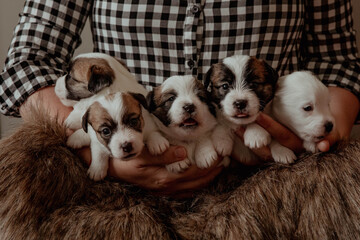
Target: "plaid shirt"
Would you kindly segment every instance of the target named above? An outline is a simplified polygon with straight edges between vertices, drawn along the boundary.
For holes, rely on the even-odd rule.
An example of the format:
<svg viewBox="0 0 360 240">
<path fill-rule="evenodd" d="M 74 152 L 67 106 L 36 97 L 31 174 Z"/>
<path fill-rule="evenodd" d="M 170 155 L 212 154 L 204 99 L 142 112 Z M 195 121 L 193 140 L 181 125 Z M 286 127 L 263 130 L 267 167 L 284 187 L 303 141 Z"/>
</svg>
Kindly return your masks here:
<svg viewBox="0 0 360 240">
<path fill-rule="evenodd" d="M 255 0 L 251 1 L 239 0 L 230 1 L 218 0 L 182 0 L 178 1 L 152 0 L 125 1 L 95 0 L 27 0 L 15 30 L 4 69 L 0 76 L 0 93 L 1 113 L 18 116 L 18 108 L 30 94 L 43 87 L 54 84 L 57 78 L 64 73 L 76 47 L 81 43 L 80 34 L 89 16 L 93 33 L 94 51 L 107 53 L 124 60 L 139 82 L 149 89 L 163 82 L 165 78 L 174 75 L 193 75 L 201 79 L 212 64 L 228 56 L 235 54 L 245 54 L 264 59 L 282 75 L 296 70 L 305 69 L 312 71 L 327 85 L 346 88 L 359 97 L 360 86 L 359 77 L 360 70 L 351 15 L 352 10 L 350 0 L 288 0 L 279 5 L 279 0 Z"/>
</svg>

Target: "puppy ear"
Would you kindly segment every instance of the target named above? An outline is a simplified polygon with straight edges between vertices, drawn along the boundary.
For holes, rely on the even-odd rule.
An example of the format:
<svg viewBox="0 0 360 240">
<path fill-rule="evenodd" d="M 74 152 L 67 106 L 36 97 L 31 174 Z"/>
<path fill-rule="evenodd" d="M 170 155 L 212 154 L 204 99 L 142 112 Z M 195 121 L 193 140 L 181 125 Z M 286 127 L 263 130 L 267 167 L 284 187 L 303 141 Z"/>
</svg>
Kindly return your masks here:
<svg viewBox="0 0 360 240">
<path fill-rule="evenodd" d="M 204 84 L 205 90 L 209 92 L 211 92 L 211 77 L 214 70 L 214 65 L 212 65 L 205 75 Z M 210 89 L 209 87 L 210 85 Z"/>
<path fill-rule="evenodd" d="M 150 112 L 152 112 L 156 109 L 156 105 L 154 99 L 154 90 L 153 90 L 149 92 L 146 98 L 148 109 L 146 109 Z"/>
<path fill-rule="evenodd" d="M 83 129 L 87 134 L 88 130 L 88 124 L 89 110 L 90 110 L 89 108 L 83 116 L 82 119 L 82 127 Z"/>
<path fill-rule="evenodd" d="M 264 67 L 267 74 L 266 75 L 266 79 L 270 84 L 271 82 L 273 86 L 276 86 L 276 84 L 278 80 L 279 76 L 276 70 L 269 65 L 266 61 L 263 61 Z"/>
<path fill-rule="evenodd" d="M 146 109 L 148 109 L 148 106 L 146 98 L 141 94 L 139 93 L 128 92 L 128 94 L 129 94 L 135 99 Z"/>
<path fill-rule="evenodd" d="M 130 72 L 130 70 L 123 60 L 119 59 L 120 58 L 115 58 L 120 64 Z"/>
<path fill-rule="evenodd" d="M 88 90 L 93 93 L 97 93 L 102 90 L 102 89 L 111 85 L 113 81 L 114 75 L 111 69 L 106 69 L 103 67 L 95 65 L 92 65 L 90 69 L 90 77 L 88 85 Z"/>
</svg>

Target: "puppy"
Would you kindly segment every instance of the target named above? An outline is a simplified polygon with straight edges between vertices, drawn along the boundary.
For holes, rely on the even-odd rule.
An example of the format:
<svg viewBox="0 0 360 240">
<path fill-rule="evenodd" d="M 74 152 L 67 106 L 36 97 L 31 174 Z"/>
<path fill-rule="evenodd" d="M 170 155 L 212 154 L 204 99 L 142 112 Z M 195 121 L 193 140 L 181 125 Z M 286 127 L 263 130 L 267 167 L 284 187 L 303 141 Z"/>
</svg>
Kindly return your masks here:
<svg viewBox="0 0 360 240">
<path fill-rule="evenodd" d="M 213 139 L 218 139 L 221 132 L 227 132 L 230 137 L 221 140 L 223 143 L 217 151 L 227 153 L 232 152 L 232 156 L 244 163 L 249 164 L 253 164 L 257 162 L 256 158 L 248 148 L 259 148 L 268 145 L 271 141 L 271 137 L 269 133 L 255 122 L 258 115 L 264 108 L 269 101 L 273 98 L 278 78 L 278 75 L 274 69 L 264 61 L 256 58 L 244 55 L 236 55 L 223 59 L 222 62 L 212 65 L 206 75 L 205 82 L 205 86 L 211 94 L 212 101 L 216 104 L 217 114 L 217 119 L 220 125 L 214 130 Z M 246 128 L 244 135 L 244 144 L 234 135 L 233 131 L 242 126 Z"/>
<path fill-rule="evenodd" d="M 147 92 L 145 88 L 137 82 L 133 75 L 128 70 L 124 64 L 115 58 L 105 54 L 99 53 L 88 53 L 80 55 L 75 58 L 70 65 L 70 69 L 68 74 L 58 79 L 55 88 L 55 92 L 63 104 L 69 106 L 73 106 L 73 110 L 65 121 L 65 126 L 71 129 L 77 130 L 68 140 L 69 147 L 78 148 L 91 145 L 90 135 L 84 131 L 83 124 L 83 116 L 95 102 L 99 102 L 99 97 L 107 96 L 117 92 L 132 92 L 138 94 L 131 94 L 138 97 L 136 99 L 141 101 L 139 94 L 146 96 Z M 148 149 L 151 154 L 155 155 L 163 153 L 169 146 L 169 142 L 161 135 L 148 111 L 144 108 L 145 104 L 142 105 L 142 116 L 144 120 L 144 140 Z M 90 178 L 92 175 L 94 180 L 99 180 L 104 177 L 104 173 L 95 175 L 90 171 Z M 115 108 L 120 103 L 114 103 Z"/>
<path fill-rule="evenodd" d="M 214 145 L 219 144 L 219 139 L 211 140 L 210 136 L 217 123 L 214 113 L 214 109 L 209 101 L 207 93 L 202 83 L 191 76 L 174 76 L 165 80 L 162 85 L 155 88 L 149 93 L 147 98 L 149 110 L 154 116 L 155 122 L 158 125 L 159 129 L 171 144 L 185 146 L 187 150 L 188 158 L 182 161 L 168 165 L 167 169 L 172 172 L 180 172 L 188 168 L 190 164 L 195 164 L 200 168 L 205 168 L 210 166 L 217 160 L 218 156 Z M 227 165 L 228 159 L 225 159 L 224 165 Z"/>
<path fill-rule="evenodd" d="M 144 135 L 148 134 L 148 131 L 144 131 L 144 119 L 142 115 L 142 108 L 140 103 L 144 104 L 146 100 L 144 96 L 140 94 L 118 92 L 107 95 L 100 95 L 96 100 L 88 109 L 84 115 L 82 121 L 82 126 L 84 131 L 89 134 L 91 141 L 90 145 L 91 149 L 92 160 L 88 172 L 90 178 L 96 181 L 103 179 L 107 175 L 109 157 L 113 157 L 125 161 L 138 156 L 142 151 L 144 144 Z M 79 141 L 84 138 L 79 138 L 79 134 L 83 134 L 83 130 L 79 130 L 70 136 L 67 143 L 72 146 L 76 145 L 79 146 Z"/>
<path fill-rule="evenodd" d="M 314 153 L 317 151 L 316 144 L 326 136 L 333 130 L 335 123 L 329 107 L 330 99 L 328 88 L 322 82 L 309 72 L 305 71 L 298 71 L 286 76 L 281 77 L 278 82 L 278 88 L 272 103 L 269 105 L 272 116 L 278 121 L 286 126 L 296 134 L 303 140 L 303 145 L 306 150 Z M 271 151 L 275 161 L 292 163 L 296 158 L 295 154 L 289 149 L 282 146 L 277 141 L 272 141 L 271 146 Z"/>
<path fill-rule="evenodd" d="M 146 90 L 141 85 L 136 83 L 136 81 L 126 66 L 122 61 L 103 53 L 84 53 L 73 58 L 69 65 L 69 72 L 65 75 L 61 77 L 56 81 L 55 90 L 56 95 L 57 95 L 62 103 L 66 106 L 73 106 L 80 101 L 79 100 L 91 97 L 105 89 L 108 90 L 110 86 L 115 91 L 119 89 L 143 94 L 147 94 Z"/>
</svg>

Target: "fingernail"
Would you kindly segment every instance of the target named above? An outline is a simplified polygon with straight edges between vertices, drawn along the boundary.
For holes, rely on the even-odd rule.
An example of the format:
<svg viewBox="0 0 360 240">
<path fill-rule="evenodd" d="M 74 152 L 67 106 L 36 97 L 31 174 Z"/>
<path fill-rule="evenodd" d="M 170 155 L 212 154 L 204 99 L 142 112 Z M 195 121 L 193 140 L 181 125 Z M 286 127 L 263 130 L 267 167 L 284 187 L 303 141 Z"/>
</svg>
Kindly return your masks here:
<svg viewBox="0 0 360 240">
<path fill-rule="evenodd" d="M 179 147 L 175 149 L 175 157 L 178 159 L 184 159 L 186 156 L 186 152 L 185 148 L 181 147 Z"/>
</svg>

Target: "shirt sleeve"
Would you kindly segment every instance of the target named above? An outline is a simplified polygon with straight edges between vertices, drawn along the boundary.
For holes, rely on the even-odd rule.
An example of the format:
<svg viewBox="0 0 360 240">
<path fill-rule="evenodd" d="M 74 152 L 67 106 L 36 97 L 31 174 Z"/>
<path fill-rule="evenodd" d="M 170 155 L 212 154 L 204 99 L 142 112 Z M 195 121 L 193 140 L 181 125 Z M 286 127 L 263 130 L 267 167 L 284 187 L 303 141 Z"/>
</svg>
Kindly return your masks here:
<svg viewBox="0 0 360 240">
<path fill-rule="evenodd" d="M 351 0 L 329 0 L 325 1 L 321 0 L 306 0 L 305 33 L 301 45 L 306 47 L 303 54 L 305 61 L 305 68 L 313 72 L 328 86 L 335 86 L 344 88 L 352 92 L 360 101 L 360 79 L 359 81 L 360 68 L 356 44 L 355 32 L 353 26 Z"/>
<path fill-rule="evenodd" d="M 57 78 L 63 74 L 71 57 L 76 47 L 80 45 L 81 41 L 80 35 L 85 23 L 92 4 L 91 1 L 81 0 L 62 1 L 42 0 L 27 0 L 23 10 L 20 14 L 20 19 L 15 29 L 6 60 L 4 69 L 0 75 L 0 101 L 1 107 L 0 112 L 7 115 L 19 116 L 19 108 L 26 98 L 40 88 L 54 84 Z"/>
</svg>

